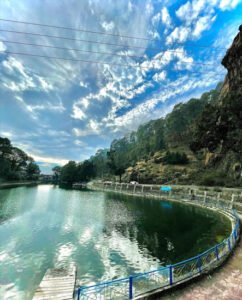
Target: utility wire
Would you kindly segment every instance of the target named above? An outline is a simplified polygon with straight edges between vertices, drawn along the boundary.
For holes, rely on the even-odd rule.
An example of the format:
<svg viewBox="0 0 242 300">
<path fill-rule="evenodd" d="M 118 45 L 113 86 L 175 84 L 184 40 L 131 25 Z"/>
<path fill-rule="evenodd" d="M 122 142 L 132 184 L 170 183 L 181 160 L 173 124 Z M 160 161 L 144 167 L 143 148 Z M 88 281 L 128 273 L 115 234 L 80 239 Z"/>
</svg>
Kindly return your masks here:
<svg viewBox="0 0 242 300">
<path fill-rule="evenodd" d="M 45 27 L 50 28 L 62 29 L 80 32 L 90 33 L 95 34 L 105 35 L 109 36 L 125 38 L 141 40 L 150 41 L 154 40 L 152 39 L 143 37 L 139 37 L 126 35 L 122 35 L 109 33 L 105 32 L 88 30 L 75 28 L 67 27 L 52 25 L 43 24 L 30 22 L 21 21 L 5 19 L 0 18 L 0 21 L 15 23 L 30 25 L 37 26 Z"/>
<path fill-rule="evenodd" d="M 140 46 L 133 46 L 121 44 L 111 43 L 108 42 L 92 41 L 84 39 L 79 39 L 61 36 L 51 35 L 38 33 L 30 32 L 17 31 L 13 30 L 0 29 L 0 32 L 5 32 L 9 33 L 22 34 L 36 36 L 45 37 L 54 38 L 72 41 L 80 42 L 84 42 L 92 44 L 109 45 L 109 46 L 122 47 L 130 49 L 134 48 L 135 49 L 139 49 L 146 50 L 147 48 L 148 47 Z M 160 52 L 162 50 L 162 46 L 161 48 L 155 47 L 150 47 L 149 50 L 159 51 Z M 173 52 L 177 50 L 168 49 L 170 50 L 165 49 L 164 51 L 169 52 Z M 214 48 L 205 46 L 207 47 L 203 46 L 206 48 Z M 221 49 L 219 48 L 213 47 L 216 49 Z"/>
<path fill-rule="evenodd" d="M 90 60 L 77 59 L 71 58 L 60 57 L 45 55 L 35 54 L 31 53 L 15 52 L 10 51 L 1 52 L 4 54 L 21 55 L 24 56 L 35 57 L 44 58 L 61 60 L 68 61 L 73 61 L 87 63 L 94 64 L 107 65 L 120 66 L 133 68 L 144 69 L 142 70 L 152 69 L 149 67 L 143 67 L 139 65 L 124 64 L 118 63 L 113 63 L 100 61 Z M 190 73 L 188 74 L 192 73 L 201 74 L 201 72 L 191 72 L 192 71 L 185 69 L 187 70 L 178 70 L 181 71 L 187 71 Z M 217 75 L 221 75 L 221 72 L 217 74 Z M 205 71 L 208 72 L 208 70 Z"/>
<path fill-rule="evenodd" d="M 37 23 L 22 21 L 12 20 L 8 19 L 0 18 L 0 21 L 15 23 L 29 25 L 45 27 L 50 28 L 62 29 L 74 31 L 90 33 L 95 34 L 105 35 L 110 36 L 124 38 L 134 39 L 138 40 L 153 41 L 157 41 L 154 39 L 147 38 L 143 37 L 140 37 L 125 35 L 114 34 L 105 32 L 95 31 L 90 30 L 82 29 L 67 27 L 53 25 L 49 25 L 45 24 Z M 176 45 L 185 45 L 190 47 L 207 48 L 219 49 L 223 50 L 228 48 L 223 47 L 219 47 L 208 45 L 195 45 L 187 43 L 173 43 Z"/>
<path fill-rule="evenodd" d="M 86 50 L 73 48 L 69 48 L 56 46 L 47 45 L 30 43 L 15 41 L 5 40 L 1 40 L 2 42 L 7 43 L 22 45 L 25 45 L 37 47 L 41 47 L 55 49 L 71 51 L 84 52 L 84 53 L 101 54 L 107 55 L 116 56 L 124 58 L 132 58 L 145 59 L 145 57 L 143 56 L 131 55 L 125 54 L 121 54 L 109 52 L 105 52 Z M 184 63 L 200 65 L 211 66 L 216 66 L 213 64 L 211 64 L 199 62 L 184 61 L 180 61 L 178 62 Z M 151 61 L 155 62 L 157 61 L 161 62 L 165 61 L 170 62 L 170 60 L 163 58 L 159 59 L 155 59 Z M 166 51 L 162 52 L 165 53 L 165 52 Z M 184 52 L 179 52 L 182 53 Z"/>
</svg>

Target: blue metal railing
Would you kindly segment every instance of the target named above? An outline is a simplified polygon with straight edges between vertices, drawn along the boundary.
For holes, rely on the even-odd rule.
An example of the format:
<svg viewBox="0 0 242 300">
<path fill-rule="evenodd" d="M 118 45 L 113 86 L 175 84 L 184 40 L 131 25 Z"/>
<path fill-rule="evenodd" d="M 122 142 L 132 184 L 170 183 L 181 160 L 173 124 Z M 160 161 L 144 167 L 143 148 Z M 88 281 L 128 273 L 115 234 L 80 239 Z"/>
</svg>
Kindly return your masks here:
<svg viewBox="0 0 242 300">
<path fill-rule="evenodd" d="M 186 281 L 196 276 L 198 276 L 205 271 L 211 270 L 221 263 L 224 257 L 229 255 L 235 246 L 235 245 L 239 238 L 240 230 L 240 220 L 236 211 L 226 209 L 226 213 L 229 213 L 233 220 L 233 227 L 230 236 L 218 244 L 204 252 L 196 256 L 169 266 L 162 267 L 156 270 L 139 274 L 135 274 L 125 278 L 100 283 L 95 285 L 79 287 L 77 291 L 77 300 L 106 299 L 133 299 L 147 292 L 150 292 L 156 289 L 161 289 L 170 286 L 170 287 L 181 282 Z"/>
</svg>

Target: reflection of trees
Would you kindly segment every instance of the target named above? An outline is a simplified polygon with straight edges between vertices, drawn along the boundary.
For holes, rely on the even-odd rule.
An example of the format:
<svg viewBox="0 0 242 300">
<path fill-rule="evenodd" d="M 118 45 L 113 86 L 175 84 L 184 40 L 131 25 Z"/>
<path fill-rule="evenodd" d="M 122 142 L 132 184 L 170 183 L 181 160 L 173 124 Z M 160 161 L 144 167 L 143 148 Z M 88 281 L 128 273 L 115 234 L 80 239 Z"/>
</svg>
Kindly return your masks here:
<svg viewBox="0 0 242 300">
<path fill-rule="evenodd" d="M 10 191 L 10 189 L 3 189 L 5 190 L 0 190 L 0 224 L 9 219 L 14 215 L 14 212 L 12 210 L 6 213 L 5 208 L 6 202 L 9 197 Z"/>
<path fill-rule="evenodd" d="M 169 205 L 164 205 L 164 202 L 133 197 L 131 198 L 125 195 L 107 194 L 105 205 L 105 229 L 107 234 L 111 234 L 112 230 L 117 230 L 118 232 L 132 241 L 137 242 L 141 251 L 147 252 L 154 257 L 156 257 L 166 264 L 173 263 L 197 254 L 199 252 L 203 251 L 217 243 L 215 237 L 217 234 L 224 235 L 229 232 L 229 222 L 224 218 L 216 214 L 200 208 L 174 203 L 169 203 Z"/>
</svg>

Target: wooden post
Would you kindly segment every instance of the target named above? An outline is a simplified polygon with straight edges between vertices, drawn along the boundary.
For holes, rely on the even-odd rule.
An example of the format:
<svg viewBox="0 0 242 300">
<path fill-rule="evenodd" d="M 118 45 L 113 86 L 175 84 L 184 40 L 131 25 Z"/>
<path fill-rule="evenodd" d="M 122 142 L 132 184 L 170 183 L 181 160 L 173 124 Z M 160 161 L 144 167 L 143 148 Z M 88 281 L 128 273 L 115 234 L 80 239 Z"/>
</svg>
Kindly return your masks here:
<svg viewBox="0 0 242 300">
<path fill-rule="evenodd" d="M 135 193 L 136 185 L 135 183 L 134 186 L 133 193 Z"/>
<path fill-rule="evenodd" d="M 142 192 L 143 194 L 144 185 L 142 185 Z"/>
</svg>

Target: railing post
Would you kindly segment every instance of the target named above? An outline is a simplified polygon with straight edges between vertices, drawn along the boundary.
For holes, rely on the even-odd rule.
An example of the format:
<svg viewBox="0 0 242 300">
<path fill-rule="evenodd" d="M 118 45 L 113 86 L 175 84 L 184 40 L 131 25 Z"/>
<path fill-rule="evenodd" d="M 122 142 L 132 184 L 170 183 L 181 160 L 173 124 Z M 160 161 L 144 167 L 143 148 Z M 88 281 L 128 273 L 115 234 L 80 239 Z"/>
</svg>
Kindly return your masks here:
<svg viewBox="0 0 242 300">
<path fill-rule="evenodd" d="M 219 260 L 219 256 L 218 247 L 217 244 L 215 248 L 216 256 L 217 260 Z"/>
<path fill-rule="evenodd" d="M 80 300 L 80 296 L 81 290 L 82 289 L 78 288 L 77 300 Z"/>
<path fill-rule="evenodd" d="M 170 285 L 173 285 L 173 276 L 172 265 L 170 265 L 169 268 L 169 277 Z"/>
<path fill-rule="evenodd" d="M 220 195 L 220 193 L 218 191 L 217 197 L 217 201 L 216 206 L 219 207 Z"/>
<path fill-rule="evenodd" d="M 229 236 L 228 242 L 228 246 L 229 252 L 231 251 L 231 247 L 230 238 Z"/>
<path fill-rule="evenodd" d="M 233 205 L 235 196 L 236 195 L 232 194 L 231 201 L 231 205 L 230 209 L 233 209 Z"/>
<path fill-rule="evenodd" d="M 200 255 L 199 254 L 198 261 L 198 269 L 201 274 L 202 271 L 202 260 Z"/>
<path fill-rule="evenodd" d="M 129 299 L 133 299 L 133 278 L 131 275 L 129 278 Z"/>
<path fill-rule="evenodd" d="M 207 191 L 204 191 L 204 206 L 206 202 Z"/>
</svg>

